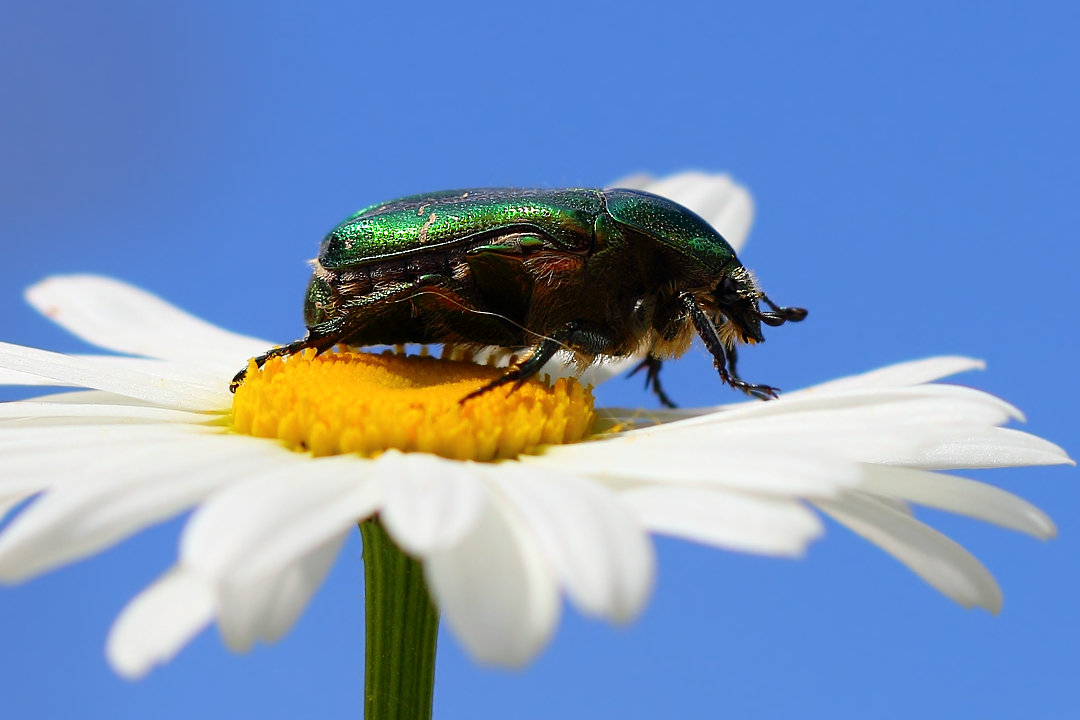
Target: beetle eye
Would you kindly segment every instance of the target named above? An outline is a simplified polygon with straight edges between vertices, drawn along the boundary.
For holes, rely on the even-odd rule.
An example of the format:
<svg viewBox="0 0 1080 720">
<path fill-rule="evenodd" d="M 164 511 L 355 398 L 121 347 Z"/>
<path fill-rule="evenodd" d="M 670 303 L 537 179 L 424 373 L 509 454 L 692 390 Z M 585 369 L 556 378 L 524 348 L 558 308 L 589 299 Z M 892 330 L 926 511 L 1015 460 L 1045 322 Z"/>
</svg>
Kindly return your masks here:
<svg viewBox="0 0 1080 720">
<path fill-rule="evenodd" d="M 740 297 L 739 287 L 737 282 L 734 278 L 727 276 L 722 279 L 716 288 L 715 294 L 719 302 L 727 305 L 732 304 L 738 301 Z"/>
</svg>

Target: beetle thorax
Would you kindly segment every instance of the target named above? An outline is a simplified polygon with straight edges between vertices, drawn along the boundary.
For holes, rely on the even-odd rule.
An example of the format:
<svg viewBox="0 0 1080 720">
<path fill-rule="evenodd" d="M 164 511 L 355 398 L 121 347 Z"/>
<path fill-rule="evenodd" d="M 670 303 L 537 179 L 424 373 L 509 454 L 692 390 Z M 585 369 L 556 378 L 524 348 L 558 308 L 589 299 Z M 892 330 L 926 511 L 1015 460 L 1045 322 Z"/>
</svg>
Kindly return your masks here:
<svg viewBox="0 0 1080 720">
<path fill-rule="evenodd" d="M 678 358 L 689 350 L 696 335 L 693 325 L 687 318 L 678 323 L 678 333 L 672 338 L 665 338 L 658 332 L 654 330 L 645 340 L 639 350 L 639 354 L 647 351 L 658 358 L 663 359 Z"/>
</svg>

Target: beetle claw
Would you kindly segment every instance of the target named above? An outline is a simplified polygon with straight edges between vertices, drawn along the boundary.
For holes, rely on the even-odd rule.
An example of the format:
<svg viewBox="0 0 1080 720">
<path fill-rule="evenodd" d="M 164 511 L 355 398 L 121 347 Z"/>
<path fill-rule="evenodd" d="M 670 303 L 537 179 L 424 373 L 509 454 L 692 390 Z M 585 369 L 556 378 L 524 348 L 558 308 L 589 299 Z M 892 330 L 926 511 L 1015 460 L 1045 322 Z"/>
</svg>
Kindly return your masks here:
<svg viewBox="0 0 1080 720">
<path fill-rule="evenodd" d="M 334 335 L 316 335 L 309 331 L 308 336 L 301 340 L 295 341 L 283 346 L 276 347 L 257 357 L 253 358 L 257 369 L 261 369 L 268 360 L 276 357 L 289 356 L 310 348 L 314 348 L 317 355 L 322 353 L 337 343 L 338 338 Z M 234 376 L 228 389 L 234 394 L 243 383 L 251 365 L 247 365 Z"/>
<path fill-rule="evenodd" d="M 770 400 L 779 398 L 780 389 L 765 385 L 749 385 L 745 388 L 740 388 L 749 395 L 761 400 Z"/>
<path fill-rule="evenodd" d="M 718 368 L 721 379 L 724 383 L 735 389 L 739 390 L 752 397 L 762 400 L 778 399 L 780 390 L 772 386 L 748 383 L 732 373 L 728 373 L 727 369 Z"/>
</svg>

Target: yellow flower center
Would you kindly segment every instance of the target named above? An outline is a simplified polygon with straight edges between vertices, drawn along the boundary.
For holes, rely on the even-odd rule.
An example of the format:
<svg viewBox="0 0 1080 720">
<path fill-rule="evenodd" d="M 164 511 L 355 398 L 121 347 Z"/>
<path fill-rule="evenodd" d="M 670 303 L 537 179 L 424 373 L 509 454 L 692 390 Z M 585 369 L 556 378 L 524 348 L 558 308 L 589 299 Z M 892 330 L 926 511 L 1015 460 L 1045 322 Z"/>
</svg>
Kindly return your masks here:
<svg viewBox="0 0 1080 720">
<path fill-rule="evenodd" d="M 532 378 L 515 391 L 509 383 L 462 403 L 465 396 L 504 374 L 505 369 L 427 357 L 340 351 L 312 357 L 311 353 L 270 359 L 260 371 L 251 362 L 246 379 L 234 394 L 232 424 L 237 432 L 267 438 L 278 438 L 291 448 L 321 456 L 351 452 L 369 456 L 391 449 L 435 453 L 449 458 L 488 461 L 528 453 L 543 445 L 578 441 L 588 432 L 594 418 L 592 393 L 573 379 L 558 379 L 552 386 Z"/>
</svg>

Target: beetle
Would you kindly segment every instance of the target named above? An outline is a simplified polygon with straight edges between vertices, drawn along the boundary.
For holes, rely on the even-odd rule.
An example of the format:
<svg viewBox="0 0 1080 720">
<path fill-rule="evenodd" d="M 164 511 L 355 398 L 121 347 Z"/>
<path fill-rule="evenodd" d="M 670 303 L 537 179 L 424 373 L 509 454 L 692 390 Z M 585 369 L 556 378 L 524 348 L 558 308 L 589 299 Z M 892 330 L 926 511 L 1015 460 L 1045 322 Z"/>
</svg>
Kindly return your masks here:
<svg viewBox="0 0 1080 720">
<path fill-rule="evenodd" d="M 684 354 L 697 334 L 703 341 L 723 382 L 761 400 L 776 397 L 777 388 L 745 382 L 736 372 L 736 344 L 762 342 L 761 323 L 772 326 L 806 318 L 806 309 L 776 306 L 760 289 L 726 240 L 701 217 L 671 200 L 642 191 L 625 189 L 524 189 L 484 188 L 415 195 L 363 208 L 335 228 L 324 239 L 305 298 L 306 337 L 254 358 L 258 368 L 270 358 L 313 348 L 318 354 L 339 343 L 355 346 L 414 343 L 527 351 L 503 375 L 464 397 L 463 402 L 510 382 L 518 386 L 535 374 L 559 349 L 571 351 L 581 368 L 601 359 L 645 354 L 635 371 L 646 369 L 646 383 L 666 406 L 675 407 L 660 385 L 659 372 L 663 361 Z M 243 381 L 247 368 L 238 372 L 231 385 L 233 392 Z"/>
</svg>

